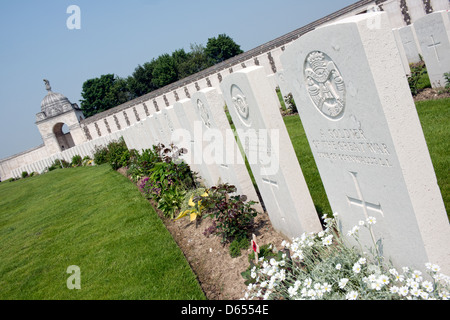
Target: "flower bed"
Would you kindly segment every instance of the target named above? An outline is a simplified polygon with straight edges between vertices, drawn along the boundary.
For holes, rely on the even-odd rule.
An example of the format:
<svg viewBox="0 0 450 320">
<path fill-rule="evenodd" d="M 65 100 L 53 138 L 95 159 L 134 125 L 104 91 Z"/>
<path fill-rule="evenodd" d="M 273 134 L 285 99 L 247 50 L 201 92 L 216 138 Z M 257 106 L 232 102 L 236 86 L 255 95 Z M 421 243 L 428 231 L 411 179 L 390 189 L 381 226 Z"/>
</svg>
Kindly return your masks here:
<svg viewBox="0 0 450 320">
<path fill-rule="evenodd" d="M 424 274 L 420 271 L 404 267 L 400 271 L 392 266 L 376 252 L 368 253 L 363 253 L 358 249 L 348 246 L 343 240 L 337 228 L 336 214 L 334 218 L 323 217 L 326 224 L 325 231 L 314 234 L 305 234 L 288 242 L 283 243 L 284 248 L 275 255 L 262 256 L 259 260 L 258 264 L 251 267 L 245 299 L 318 299 L 339 300 L 343 299 L 352 300 L 384 300 L 417 299 L 433 300 L 440 299 L 447 300 L 450 296 L 450 277 L 439 273 L 440 267 L 428 262 L 426 266 L 429 275 Z M 369 232 L 376 220 L 370 216 L 367 221 L 363 221 L 347 233 L 357 241 L 361 228 L 367 228 Z"/>
</svg>

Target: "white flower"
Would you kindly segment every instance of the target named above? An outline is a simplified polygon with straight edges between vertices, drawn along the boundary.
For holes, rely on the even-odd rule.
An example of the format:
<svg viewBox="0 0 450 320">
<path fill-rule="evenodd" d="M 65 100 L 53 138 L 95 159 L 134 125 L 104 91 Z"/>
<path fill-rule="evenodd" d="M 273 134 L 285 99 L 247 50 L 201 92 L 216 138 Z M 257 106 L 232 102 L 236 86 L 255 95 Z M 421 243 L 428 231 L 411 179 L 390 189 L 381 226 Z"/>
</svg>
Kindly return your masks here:
<svg viewBox="0 0 450 320">
<path fill-rule="evenodd" d="M 366 264 L 366 258 L 360 258 L 358 261 L 358 263 L 362 265 L 365 264 Z"/>
<path fill-rule="evenodd" d="M 401 282 L 405 281 L 404 280 L 404 276 L 402 275 L 398 275 L 398 274 L 394 276 L 396 281 Z"/>
<path fill-rule="evenodd" d="M 399 293 L 399 294 L 405 297 L 406 295 L 407 297 L 408 291 L 409 293 L 408 287 L 404 286 L 402 286 L 401 288 L 400 286 Z"/>
<path fill-rule="evenodd" d="M 307 295 L 312 298 L 314 298 L 316 295 L 316 291 L 312 289 L 311 289 L 307 291 Z"/>
<path fill-rule="evenodd" d="M 406 281 L 407 286 L 411 287 L 412 288 L 416 288 L 418 287 L 418 283 L 413 279 L 412 278 L 408 278 Z"/>
<path fill-rule="evenodd" d="M 354 226 L 350 231 L 348 231 L 347 235 L 350 236 L 357 235 L 355 234 L 359 231 L 359 227 L 358 226 Z"/>
<path fill-rule="evenodd" d="M 433 290 L 433 284 L 429 281 L 426 281 L 422 282 L 422 287 L 428 292 L 432 292 Z"/>
<path fill-rule="evenodd" d="M 327 236 L 327 237 L 323 239 L 322 244 L 325 246 L 331 245 L 332 244 L 332 240 L 333 236 L 331 235 Z"/>
<path fill-rule="evenodd" d="M 414 278 L 412 279 L 416 279 L 414 280 L 420 282 L 423 278 L 421 277 L 422 273 L 420 271 L 416 270 L 413 273 L 412 277 Z"/>
<path fill-rule="evenodd" d="M 416 288 L 412 288 L 410 292 L 413 296 L 418 297 L 420 294 L 420 290 Z"/>
<path fill-rule="evenodd" d="M 311 287 L 312 281 L 310 278 L 306 278 L 308 279 L 305 279 L 304 283 L 304 287 L 305 286 L 309 288 Z"/>
<path fill-rule="evenodd" d="M 426 292 L 422 290 L 420 290 L 420 294 L 421 298 L 427 300 L 429 298 L 429 294 Z"/>
<path fill-rule="evenodd" d="M 372 283 L 371 285 L 371 289 L 376 289 L 374 290 L 380 291 L 382 287 L 382 284 L 381 283 L 377 281 L 377 282 Z"/>
<path fill-rule="evenodd" d="M 331 290 L 331 286 L 327 283 L 326 282 L 322 285 L 321 290 L 324 292 L 330 292 Z"/>
<path fill-rule="evenodd" d="M 435 272 L 439 272 L 441 270 L 439 266 L 437 264 L 433 264 L 431 267 L 431 271 Z"/>
<path fill-rule="evenodd" d="M 378 282 L 383 285 L 385 285 L 389 284 L 389 279 L 386 275 L 382 275 L 378 278 Z"/>
<path fill-rule="evenodd" d="M 393 293 L 398 293 L 400 289 L 398 286 L 393 286 L 390 288 L 390 292 Z"/>
<path fill-rule="evenodd" d="M 256 273 L 255 272 L 251 272 L 251 278 L 254 278 L 252 279 L 256 278 Z"/>
<path fill-rule="evenodd" d="M 368 279 L 370 282 L 376 282 L 377 280 L 376 276 L 377 275 L 373 274 L 369 276 Z"/>
<path fill-rule="evenodd" d="M 334 212 L 333 216 L 336 217 L 340 216 L 339 215 L 339 213 L 338 212 Z"/>
<path fill-rule="evenodd" d="M 361 269 L 361 265 L 359 263 L 355 263 L 352 269 L 354 271 L 352 272 L 359 273 L 360 273 Z"/>
<path fill-rule="evenodd" d="M 356 291 L 352 291 L 350 292 L 346 295 L 346 299 L 349 300 L 356 300 L 358 296 L 358 293 Z"/>
<path fill-rule="evenodd" d="M 376 218 L 372 216 L 370 218 L 369 216 L 366 220 L 369 225 L 376 224 Z"/>
<path fill-rule="evenodd" d="M 360 220 L 358 224 L 361 226 L 362 226 L 366 223 L 362 220 Z"/>
<path fill-rule="evenodd" d="M 389 269 L 390 274 L 394 276 L 397 276 L 398 275 L 398 271 L 396 269 L 392 268 L 393 269 Z"/>
<path fill-rule="evenodd" d="M 450 297 L 449 292 L 448 292 L 444 290 L 445 291 L 443 291 L 439 293 L 439 297 L 444 300 L 448 300 Z"/>
<path fill-rule="evenodd" d="M 289 287 L 288 290 L 289 296 L 291 297 L 297 294 L 297 292 L 298 288 L 294 287 Z"/>
<path fill-rule="evenodd" d="M 318 237 L 321 238 L 325 235 L 325 232 L 324 231 L 320 231 L 318 234 Z"/>
<path fill-rule="evenodd" d="M 339 285 L 338 283 L 340 289 L 343 289 L 346 285 L 348 283 L 349 279 L 345 278 L 343 278 L 339 281 Z"/>
<path fill-rule="evenodd" d="M 338 270 L 341 270 L 341 264 L 338 264 L 334 267 Z"/>
</svg>

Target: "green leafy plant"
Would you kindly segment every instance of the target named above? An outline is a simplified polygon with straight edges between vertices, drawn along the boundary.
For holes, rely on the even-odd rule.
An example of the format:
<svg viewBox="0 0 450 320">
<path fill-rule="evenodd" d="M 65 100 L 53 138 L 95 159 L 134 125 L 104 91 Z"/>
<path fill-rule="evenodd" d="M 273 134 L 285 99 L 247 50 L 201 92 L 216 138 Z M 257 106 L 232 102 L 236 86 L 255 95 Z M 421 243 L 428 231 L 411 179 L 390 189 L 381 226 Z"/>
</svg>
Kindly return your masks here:
<svg viewBox="0 0 450 320">
<path fill-rule="evenodd" d="M 228 184 L 221 184 L 218 186 L 214 186 L 208 190 L 208 196 L 203 199 L 201 204 L 205 206 L 205 211 L 210 217 L 214 219 L 215 225 L 215 233 L 222 237 L 222 242 L 231 241 L 234 239 L 248 237 L 248 233 L 253 225 L 253 218 L 257 215 L 257 211 L 252 206 L 257 202 L 251 201 L 246 202 L 247 198 L 245 195 L 230 195 L 236 192 L 236 187 Z"/>
<path fill-rule="evenodd" d="M 56 159 L 53 163 L 48 169 L 50 171 L 57 169 L 65 168 L 69 168 L 71 165 L 66 160 L 62 159 Z"/>
<path fill-rule="evenodd" d="M 287 94 L 289 95 L 284 96 L 284 100 L 287 107 L 290 111 L 292 113 L 297 113 L 298 111 L 293 97 L 292 93 Z"/>
<path fill-rule="evenodd" d="M 419 63 L 413 64 L 410 65 L 411 74 L 408 77 L 408 81 L 409 85 L 412 95 L 416 95 L 421 91 L 426 88 L 430 88 L 431 86 L 426 67 L 424 62 L 420 61 Z"/>
<path fill-rule="evenodd" d="M 98 165 L 104 164 L 108 162 L 108 148 L 104 146 L 103 147 L 97 146 L 96 145 L 93 154 L 95 164 Z"/>
<path fill-rule="evenodd" d="M 76 155 L 72 157 L 71 165 L 74 167 L 77 167 L 82 165 L 82 157 L 80 155 Z"/>
<path fill-rule="evenodd" d="M 23 171 L 21 174 L 22 178 L 24 178 L 28 177 L 28 172 L 27 171 Z"/>
<path fill-rule="evenodd" d="M 113 141 L 108 144 L 107 149 L 108 150 L 106 158 L 109 163 L 114 171 L 122 167 L 126 167 L 130 158 L 130 153 L 122 136 L 118 141 Z"/>
<path fill-rule="evenodd" d="M 241 238 L 237 238 L 232 241 L 229 247 L 229 252 L 231 257 L 235 258 L 236 257 L 241 256 L 241 250 L 246 249 L 248 249 L 250 241 L 249 240 L 247 237 L 243 237 Z"/>
<path fill-rule="evenodd" d="M 446 82 L 445 88 L 449 89 L 450 87 L 450 72 L 446 72 L 448 73 L 444 73 L 444 77 Z"/>
<path fill-rule="evenodd" d="M 158 209 L 162 211 L 165 216 L 173 219 L 176 211 L 179 210 L 184 199 L 185 192 L 175 187 L 168 189 L 162 194 L 160 199 L 158 202 Z"/>
</svg>

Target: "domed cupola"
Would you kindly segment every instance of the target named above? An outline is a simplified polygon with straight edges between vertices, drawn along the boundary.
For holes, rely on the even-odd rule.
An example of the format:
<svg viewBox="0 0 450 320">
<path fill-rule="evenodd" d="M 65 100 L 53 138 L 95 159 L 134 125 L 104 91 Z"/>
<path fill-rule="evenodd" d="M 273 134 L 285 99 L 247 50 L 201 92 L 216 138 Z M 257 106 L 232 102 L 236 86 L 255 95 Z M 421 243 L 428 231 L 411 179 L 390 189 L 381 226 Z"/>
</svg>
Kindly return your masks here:
<svg viewBox="0 0 450 320">
<path fill-rule="evenodd" d="M 73 104 L 68 100 L 69 99 L 60 93 L 52 92 L 50 84 L 48 80 L 44 79 L 45 86 L 48 93 L 43 99 L 41 103 L 41 112 L 37 114 L 37 121 L 43 120 L 47 118 L 56 116 L 65 112 L 70 111 L 74 109 L 79 110 L 78 104 Z"/>
</svg>

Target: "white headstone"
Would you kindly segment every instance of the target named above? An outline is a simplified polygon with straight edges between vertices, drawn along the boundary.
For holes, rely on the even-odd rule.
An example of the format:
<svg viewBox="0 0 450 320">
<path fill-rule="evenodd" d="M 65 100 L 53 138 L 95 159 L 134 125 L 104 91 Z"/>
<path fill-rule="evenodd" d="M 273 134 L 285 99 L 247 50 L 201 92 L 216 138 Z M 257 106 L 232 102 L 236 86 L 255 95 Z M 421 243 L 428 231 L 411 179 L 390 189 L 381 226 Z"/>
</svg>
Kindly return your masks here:
<svg viewBox="0 0 450 320">
<path fill-rule="evenodd" d="M 426 15 L 426 13 L 423 0 L 406 0 L 406 4 L 408 8 L 408 12 L 411 18 L 411 21 L 415 21 Z"/>
<path fill-rule="evenodd" d="M 381 4 L 383 11 L 387 13 L 389 18 L 390 23 L 392 28 L 400 28 L 406 26 L 406 22 L 404 21 L 404 17 L 402 11 L 400 7 L 400 0 L 393 0 L 391 1 L 386 1 L 382 3 Z"/>
<path fill-rule="evenodd" d="M 193 171 L 198 172 L 206 187 L 211 187 L 216 185 L 219 175 L 217 166 L 208 166 L 203 160 L 202 150 L 203 150 L 202 136 L 201 132 L 197 132 L 196 128 L 201 128 L 201 123 L 197 120 L 197 125 L 195 124 L 196 116 L 190 99 L 184 99 L 175 103 L 173 107 L 178 120 L 182 129 L 180 131 L 176 131 L 172 137 L 173 140 L 177 142 L 180 141 L 177 146 L 186 148 L 188 152 L 185 158 L 187 163 L 192 166 Z"/>
<path fill-rule="evenodd" d="M 133 126 L 127 127 L 127 128 L 123 130 L 123 137 L 128 149 L 137 149 L 136 146 L 135 142 L 133 138 L 132 134 L 134 130 L 134 124 Z"/>
<path fill-rule="evenodd" d="M 321 225 L 289 136 L 278 108 L 273 107 L 277 102 L 277 97 L 275 92 L 268 81 L 263 67 L 249 67 L 232 74 L 223 79 L 221 86 L 222 91 L 239 138 L 249 162 L 254 177 L 273 226 L 288 237 L 296 237 L 305 232 L 321 231 Z"/>
<path fill-rule="evenodd" d="M 222 183 L 228 183 L 236 187 L 236 194 L 245 195 L 252 201 L 259 202 L 258 196 L 252 183 L 251 179 L 235 138 L 224 109 L 225 103 L 222 96 L 216 88 L 206 88 L 193 94 L 191 98 L 193 108 L 196 112 L 198 121 L 202 123 L 203 127 L 203 139 L 207 141 L 207 149 L 203 149 L 203 153 L 206 158 L 210 157 L 212 162 L 208 165 L 217 166 Z"/>
<path fill-rule="evenodd" d="M 416 63 L 420 61 L 420 55 L 422 55 L 420 48 L 418 44 L 417 36 L 414 29 L 412 25 L 410 25 L 405 27 L 399 28 L 398 31 L 405 53 L 409 64 Z"/>
<path fill-rule="evenodd" d="M 150 131 L 151 132 L 154 139 L 154 144 L 157 145 L 161 143 L 164 144 L 166 143 L 162 134 L 156 113 L 154 113 L 148 117 L 148 122 L 147 126 Z"/>
<path fill-rule="evenodd" d="M 441 87 L 445 87 L 446 83 L 443 73 L 450 72 L 450 20 L 447 11 L 439 11 L 427 15 L 413 23 L 419 42 L 430 79 L 431 83 L 434 88 Z"/>
<path fill-rule="evenodd" d="M 434 11 L 449 10 L 450 10 L 450 4 L 449 0 L 430 0 L 430 3 Z"/>
<path fill-rule="evenodd" d="M 450 266 L 450 246 L 450 226 L 414 103 L 405 77 L 392 31 L 385 13 L 374 13 L 355 16 L 312 31 L 291 44 L 281 58 L 286 80 L 292 84 L 294 99 L 300 107 L 299 113 L 329 200 L 332 210 L 340 214 L 343 234 L 370 215 L 376 218 L 373 234 L 360 232 L 361 242 L 365 245 L 374 247 L 372 239 L 382 240 L 382 252 L 397 265 L 423 269 L 426 262 L 438 263 L 448 273 Z M 379 28 L 371 28 L 368 22 L 374 16 L 380 20 Z"/>
<path fill-rule="evenodd" d="M 155 130 L 156 130 L 159 136 L 160 142 L 166 146 L 169 146 L 171 143 L 171 132 L 169 128 L 169 124 L 166 121 L 166 117 L 165 113 L 161 110 L 152 114 L 154 121 Z"/>
<path fill-rule="evenodd" d="M 395 38 L 402 63 L 405 73 L 405 74 L 409 75 L 411 72 L 409 65 L 409 62 L 407 57 L 406 52 L 403 45 L 402 40 L 399 33 L 399 28 L 398 30 L 397 28 L 392 30 Z"/>
</svg>

